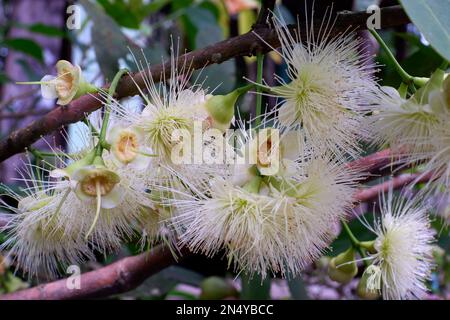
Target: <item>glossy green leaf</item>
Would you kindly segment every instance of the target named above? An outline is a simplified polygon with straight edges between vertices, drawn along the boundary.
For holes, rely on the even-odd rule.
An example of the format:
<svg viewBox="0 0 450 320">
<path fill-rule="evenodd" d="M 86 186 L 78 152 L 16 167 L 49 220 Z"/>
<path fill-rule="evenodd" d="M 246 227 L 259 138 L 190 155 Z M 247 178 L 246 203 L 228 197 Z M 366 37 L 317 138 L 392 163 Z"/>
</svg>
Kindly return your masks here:
<svg viewBox="0 0 450 320">
<path fill-rule="evenodd" d="M 439 53 L 448 60 L 450 60 L 450 20 L 448 16 L 450 11 L 450 0 L 400 0 L 404 9 L 410 18 L 427 40 L 436 50 Z"/>
<path fill-rule="evenodd" d="M 6 46 L 13 50 L 19 51 L 31 56 L 35 58 L 41 62 L 43 62 L 43 55 L 42 48 L 34 41 L 30 39 L 24 38 L 11 38 L 9 39 L 5 39 L 3 43 Z"/>
</svg>

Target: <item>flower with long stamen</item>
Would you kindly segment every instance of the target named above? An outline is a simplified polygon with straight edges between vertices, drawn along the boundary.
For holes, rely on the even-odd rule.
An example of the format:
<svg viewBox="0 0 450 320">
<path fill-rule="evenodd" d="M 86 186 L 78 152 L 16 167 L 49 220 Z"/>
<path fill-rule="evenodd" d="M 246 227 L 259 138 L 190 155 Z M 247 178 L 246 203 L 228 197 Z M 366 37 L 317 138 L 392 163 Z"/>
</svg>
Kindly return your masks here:
<svg viewBox="0 0 450 320">
<path fill-rule="evenodd" d="M 1 249 L 7 249 L 9 258 L 14 264 L 32 277 L 39 276 L 47 276 L 54 277 L 62 271 L 69 265 L 82 263 L 87 259 L 93 259 L 93 254 L 87 243 L 80 235 L 80 225 L 76 223 L 67 228 L 61 224 L 62 211 L 71 190 L 69 181 L 56 184 L 52 181 L 41 181 L 34 176 L 31 165 L 27 165 L 29 170 L 24 177 L 24 182 L 29 186 L 24 190 L 25 194 L 19 194 L 7 188 L 5 194 L 19 202 L 17 207 L 11 206 L 2 201 L 2 205 L 13 213 L 7 215 L 8 223 L 3 229 L 9 238 L 2 244 Z M 45 183 L 47 188 L 43 189 Z M 69 223 L 73 222 L 72 218 Z"/>
<path fill-rule="evenodd" d="M 361 53 L 359 49 L 361 44 L 351 33 L 344 33 L 336 36 L 332 36 L 331 15 L 320 24 L 320 30 L 317 36 L 313 35 L 313 22 L 305 31 L 298 29 L 294 37 L 281 18 L 274 17 L 273 22 L 281 44 L 281 49 L 280 53 L 288 67 L 287 71 L 288 81 L 276 75 L 279 86 L 273 87 L 265 86 L 270 95 L 280 99 L 276 120 L 279 125 L 286 127 L 302 127 L 307 138 L 315 148 L 339 155 L 349 154 L 356 157 L 359 150 L 359 140 L 366 137 L 367 130 L 362 125 L 363 116 L 367 110 L 367 104 L 377 92 L 377 88 L 373 75 L 374 69 L 369 57 Z M 302 34 L 306 34 L 306 39 L 302 39 Z M 307 40 L 304 45 L 301 40 Z"/>
<path fill-rule="evenodd" d="M 171 200 L 176 212 L 172 222 L 179 233 L 181 243 L 193 250 L 212 256 L 221 250 L 226 251 L 229 262 L 238 271 L 261 274 L 264 278 L 268 273 L 297 274 L 309 263 L 319 257 L 335 236 L 332 227 L 351 208 L 353 192 L 357 175 L 327 157 L 319 156 L 303 157 L 299 154 L 297 163 L 298 169 L 289 176 L 277 175 L 261 176 L 256 174 L 242 186 L 236 184 L 228 177 L 214 179 L 204 193 L 198 193 L 194 196 L 190 195 Z"/>
<path fill-rule="evenodd" d="M 53 99 L 57 98 L 57 104 L 62 105 L 67 105 L 73 100 L 87 93 L 97 92 L 99 89 L 84 80 L 82 74 L 80 67 L 76 65 L 72 65 L 69 61 L 64 60 L 60 60 L 56 63 L 57 75 L 58 76 L 46 75 L 38 82 L 16 82 L 19 84 L 41 84 L 41 93 L 44 99 Z"/>
<path fill-rule="evenodd" d="M 374 244 L 376 252 L 369 257 L 372 261 L 372 265 L 366 270 L 368 274 L 367 281 L 367 290 L 381 290 L 384 299 L 421 299 L 427 291 L 426 281 L 430 279 L 431 273 L 433 267 L 432 256 L 434 233 L 430 227 L 430 222 L 427 215 L 428 207 L 420 202 L 404 199 L 394 199 L 392 190 L 390 190 L 387 197 L 381 197 L 381 219 L 376 221 L 374 227 L 366 226 L 377 235 Z"/>
<path fill-rule="evenodd" d="M 427 154 L 433 147 L 432 135 L 435 127 L 437 126 L 439 117 L 432 109 L 430 105 L 423 105 L 413 98 L 408 99 L 402 98 L 396 89 L 389 87 L 382 87 L 379 97 L 373 106 L 373 112 L 371 116 L 366 118 L 366 122 L 373 132 L 372 137 L 374 144 L 385 147 L 394 147 L 400 150 L 408 158 L 419 160 Z"/>
</svg>

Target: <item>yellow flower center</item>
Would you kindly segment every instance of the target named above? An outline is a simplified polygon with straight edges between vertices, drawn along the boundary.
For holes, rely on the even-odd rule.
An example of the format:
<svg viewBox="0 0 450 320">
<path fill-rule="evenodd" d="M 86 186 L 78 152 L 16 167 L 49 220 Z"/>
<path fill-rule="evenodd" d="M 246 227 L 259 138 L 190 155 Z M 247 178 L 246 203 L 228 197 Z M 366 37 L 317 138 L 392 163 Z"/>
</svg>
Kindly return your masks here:
<svg viewBox="0 0 450 320">
<path fill-rule="evenodd" d="M 70 95 L 72 91 L 72 89 L 74 85 L 74 77 L 71 71 L 67 69 L 64 69 L 62 73 L 63 74 L 58 75 L 58 76 L 55 87 L 57 93 L 60 98 L 64 98 Z"/>
<path fill-rule="evenodd" d="M 103 196 L 109 193 L 114 187 L 118 183 L 117 179 L 114 179 L 107 171 L 103 170 L 92 170 L 80 183 L 81 191 L 87 195 L 95 197 L 99 194 Z"/>
<path fill-rule="evenodd" d="M 130 131 L 124 131 L 120 133 L 119 137 L 113 147 L 114 152 L 119 160 L 124 163 L 130 163 L 136 158 L 139 144 L 138 139 L 136 134 Z"/>
</svg>

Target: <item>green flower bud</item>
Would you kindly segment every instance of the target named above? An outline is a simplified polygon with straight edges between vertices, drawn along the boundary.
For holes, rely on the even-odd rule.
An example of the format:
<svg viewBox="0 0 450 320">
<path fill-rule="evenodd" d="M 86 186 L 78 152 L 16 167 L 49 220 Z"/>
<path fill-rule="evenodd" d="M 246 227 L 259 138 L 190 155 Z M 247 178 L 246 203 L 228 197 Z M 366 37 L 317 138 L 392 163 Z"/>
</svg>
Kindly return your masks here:
<svg viewBox="0 0 450 320">
<path fill-rule="evenodd" d="M 244 93 L 249 90 L 253 86 L 247 86 L 245 87 L 239 88 L 231 92 L 226 95 L 215 95 L 211 97 L 207 100 L 205 104 L 205 108 L 211 118 L 212 122 L 212 127 L 224 131 L 229 128 L 234 116 L 234 107 L 236 102 L 240 95 Z"/>
<path fill-rule="evenodd" d="M 349 248 L 349 249 L 335 257 L 331 259 L 328 268 L 328 274 L 331 279 L 337 282 L 344 284 L 349 283 L 356 275 L 358 271 L 357 265 L 355 261 L 355 253 L 353 248 Z"/>
<path fill-rule="evenodd" d="M 201 289 L 200 299 L 205 300 L 215 300 L 228 298 L 233 297 L 238 297 L 238 293 L 236 289 L 224 279 L 216 276 L 212 276 L 205 279 L 200 285 Z"/>
</svg>

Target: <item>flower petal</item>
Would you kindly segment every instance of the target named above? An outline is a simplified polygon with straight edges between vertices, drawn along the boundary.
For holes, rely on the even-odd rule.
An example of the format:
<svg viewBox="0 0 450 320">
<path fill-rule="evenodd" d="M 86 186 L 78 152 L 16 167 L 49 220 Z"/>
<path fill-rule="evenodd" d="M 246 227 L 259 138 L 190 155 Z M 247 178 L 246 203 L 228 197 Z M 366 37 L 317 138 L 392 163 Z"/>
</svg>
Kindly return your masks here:
<svg viewBox="0 0 450 320">
<path fill-rule="evenodd" d="M 54 81 L 55 77 L 51 75 L 46 75 L 39 81 L 43 82 L 41 84 L 41 93 L 43 98 L 46 99 L 55 99 L 58 97 L 56 91 L 55 85 L 53 81 Z"/>
</svg>

